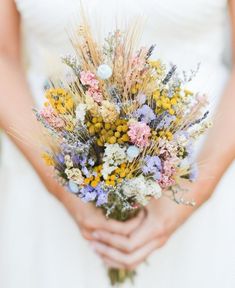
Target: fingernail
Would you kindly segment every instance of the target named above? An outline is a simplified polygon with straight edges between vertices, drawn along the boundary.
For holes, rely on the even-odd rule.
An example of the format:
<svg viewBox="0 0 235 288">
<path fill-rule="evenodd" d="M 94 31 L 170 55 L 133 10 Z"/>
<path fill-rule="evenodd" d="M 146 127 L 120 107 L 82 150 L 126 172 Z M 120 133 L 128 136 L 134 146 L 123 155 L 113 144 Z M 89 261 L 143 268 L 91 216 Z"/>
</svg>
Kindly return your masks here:
<svg viewBox="0 0 235 288">
<path fill-rule="evenodd" d="M 97 247 L 96 243 L 92 242 L 90 244 L 91 249 L 96 253 L 97 253 Z"/>
<path fill-rule="evenodd" d="M 92 235 L 93 238 L 98 239 L 100 238 L 99 234 L 97 232 L 93 232 Z"/>
<path fill-rule="evenodd" d="M 93 244 L 92 242 L 90 245 L 90 246 L 93 251 L 96 252 L 96 249 L 94 245 Z"/>
</svg>

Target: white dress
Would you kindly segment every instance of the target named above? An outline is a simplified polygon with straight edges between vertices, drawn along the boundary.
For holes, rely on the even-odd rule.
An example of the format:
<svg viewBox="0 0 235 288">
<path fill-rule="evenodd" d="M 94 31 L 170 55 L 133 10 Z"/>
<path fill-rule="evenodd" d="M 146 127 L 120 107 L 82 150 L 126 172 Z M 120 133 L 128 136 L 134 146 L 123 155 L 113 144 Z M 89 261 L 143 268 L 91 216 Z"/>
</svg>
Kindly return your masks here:
<svg viewBox="0 0 235 288">
<path fill-rule="evenodd" d="M 103 264 L 82 238 L 76 225 L 61 203 L 47 192 L 30 166 L 5 135 L 2 135 L 0 177 L 0 288 L 105 288 L 110 287 Z M 228 77 L 229 72 L 223 62 L 227 17 L 227 0 L 221 0 L 111 0 L 89 0 L 83 2 L 89 13 L 94 29 L 98 35 L 113 29 L 117 19 L 121 26 L 134 16 L 144 16 L 145 22 L 142 44 L 157 43 L 156 56 L 177 64 L 179 69 L 189 70 L 201 62 L 201 68 L 193 84 L 195 89 L 207 92 L 214 104 L 222 93 Z M 156 252 L 149 258 L 148 265 L 141 265 L 134 287 L 161 288 L 231 288 L 235 287 L 235 231 L 234 227 L 235 213 L 235 166 L 232 165 L 217 188 L 212 198 L 200 209 L 178 230 L 164 247 Z M 56 63 L 60 56 L 71 50 L 66 32 L 78 15 L 80 0 L 16 0 L 17 7 L 22 17 L 25 48 L 28 66 L 28 79 L 33 95 L 40 103 L 43 99 L 43 86 L 47 77 L 60 68 Z M 130 286 L 126 283 L 125 288 Z"/>
</svg>

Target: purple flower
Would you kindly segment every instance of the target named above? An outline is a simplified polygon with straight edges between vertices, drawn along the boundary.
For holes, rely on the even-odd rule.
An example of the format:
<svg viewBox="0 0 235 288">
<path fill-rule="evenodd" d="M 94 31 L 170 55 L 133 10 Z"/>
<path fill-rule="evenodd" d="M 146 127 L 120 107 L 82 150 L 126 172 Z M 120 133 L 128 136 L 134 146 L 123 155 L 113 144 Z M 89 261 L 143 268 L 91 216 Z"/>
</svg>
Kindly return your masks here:
<svg viewBox="0 0 235 288">
<path fill-rule="evenodd" d="M 84 202 L 88 202 L 93 201 L 96 199 L 97 194 L 91 186 L 88 185 L 84 187 L 80 190 L 79 196 Z"/>
<path fill-rule="evenodd" d="M 149 123 L 157 118 L 156 117 L 156 116 L 153 110 L 147 105 L 144 105 L 138 109 L 137 110 L 135 113 L 135 116 L 139 118 L 142 122 Z"/>
<path fill-rule="evenodd" d="M 157 129 L 161 129 L 170 127 L 171 124 L 174 120 L 175 122 L 176 117 L 173 115 L 171 115 L 167 114 L 161 121 L 157 126 Z"/>
<path fill-rule="evenodd" d="M 87 160 L 86 156 L 82 156 L 79 158 L 80 162 L 79 164 L 82 166 L 85 166 L 87 162 Z"/>
<path fill-rule="evenodd" d="M 63 154 L 60 153 L 56 155 L 56 158 L 59 163 L 64 164 L 64 158 Z"/>
<path fill-rule="evenodd" d="M 84 166 L 84 168 L 83 166 L 81 170 L 85 176 L 88 177 L 90 176 L 90 173 L 88 169 L 86 169 L 88 168 Z"/>
<path fill-rule="evenodd" d="M 103 206 L 101 205 L 106 204 L 108 199 L 107 200 L 108 196 L 108 193 L 103 191 L 103 192 L 98 195 L 98 198 L 96 204 L 98 206 Z"/>
<path fill-rule="evenodd" d="M 79 155 L 75 154 L 72 156 L 72 160 L 75 165 L 79 165 L 80 163 L 80 159 Z"/>
<path fill-rule="evenodd" d="M 101 185 L 99 185 L 96 187 L 95 188 L 89 185 L 87 185 L 80 190 L 79 197 L 85 202 L 96 201 L 96 205 L 99 206 L 103 205 L 103 204 L 107 203 L 108 199 L 108 193 L 104 190 L 102 189 Z"/>
<path fill-rule="evenodd" d="M 142 168 L 143 174 L 145 175 L 149 174 L 153 175 L 154 180 L 159 180 L 161 178 L 161 174 L 162 166 L 160 158 L 157 156 L 151 156 L 147 155 L 144 159 L 144 164 Z"/>
<path fill-rule="evenodd" d="M 90 158 L 89 160 L 88 158 L 88 163 L 90 166 L 94 166 L 95 162 L 94 160 Z"/>
</svg>

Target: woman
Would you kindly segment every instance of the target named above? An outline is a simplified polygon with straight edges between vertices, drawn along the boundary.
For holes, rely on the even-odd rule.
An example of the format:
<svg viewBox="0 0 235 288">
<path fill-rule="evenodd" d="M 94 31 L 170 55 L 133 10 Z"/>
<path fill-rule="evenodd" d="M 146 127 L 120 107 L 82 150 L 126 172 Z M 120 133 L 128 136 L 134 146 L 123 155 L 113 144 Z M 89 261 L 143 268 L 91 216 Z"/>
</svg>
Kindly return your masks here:
<svg viewBox="0 0 235 288">
<path fill-rule="evenodd" d="M 16 288 L 110 287 L 102 262 L 109 266 L 116 267 L 136 268 L 148 258 L 149 265 L 141 265 L 136 280 L 135 287 L 191 287 L 225 287 L 232 288 L 235 284 L 235 253 L 233 246 L 235 235 L 233 227 L 235 194 L 234 165 L 229 168 L 235 156 L 235 120 L 233 108 L 235 103 L 235 72 L 233 68 L 230 74 L 222 61 L 225 27 L 228 5 L 232 21 L 232 34 L 235 35 L 235 0 L 198 0 L 194 1 L 180 0 L 130 0 L 126 1 L 108 0 L 91 0 L 86 4 L 94 26 L 110 31 L 115 27 L 115 19 L 128 19 L 134 16 L 143 14 L 147 19 L 142 42 L 146 44 L 157 42 L 157 57 L 174 62 L 180 70 L 194 68 L 197 63 L 201 61 L 202 67 L 193 84 L 196 90 L 208 91 L 213 103 L 222 94 L 215 118 L 215 122 L 199 155 L 199 177 L 196 183 L 189 186 L 189 197 L 196 199 L 197 207 L 191 208 L 177 205 L 164 198 L 159 201 L 152 201 L 147 208 L 147 214 L 123 224 L 111 220 L 107 221 L 101 213 L 91 206 L 86 205 L 58 185 L 40 159 L 40 152 L 35 142 L 40 132 L 30 108 L 42 101 L 43 87 L 49 77 L 61 69 L 56 61 L 60 55 L 71 50 L 66 32 L 74 16 L 74 11 L 79 10 L 78 1 L 72 0 L 31 1 L 21 0 L 1 0 L 0 7 L 0 85 L 1 89 L 0 116 L 1 126 L 6 133 L 2 135 L 2 151 L 0 172 L 1 198 L 1 269 L 0 286 L 4 288 Z M 20 45 L 23 39 L 19 29 L 20 22 L 23 26 L 24 43 L 27 59 L 27 73 L 24 72 L 20 51 Z"/>
</svg>

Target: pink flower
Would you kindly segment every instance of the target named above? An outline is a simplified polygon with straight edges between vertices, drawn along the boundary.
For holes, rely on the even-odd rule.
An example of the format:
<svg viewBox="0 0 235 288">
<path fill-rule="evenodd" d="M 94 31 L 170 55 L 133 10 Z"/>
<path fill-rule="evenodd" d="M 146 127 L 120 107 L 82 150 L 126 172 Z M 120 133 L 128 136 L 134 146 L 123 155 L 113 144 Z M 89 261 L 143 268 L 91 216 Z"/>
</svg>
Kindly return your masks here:
<svg viewBox="0 0 235 288">
<path fill-rule="evenodd" d="M 101 92 L 100 91 L 93 88 L 89 88 L 87 92 L 87 94 L 91 97 L 92 97 L 95 102 L 100 103 L 103 101 L 103 96 Z"/>
<path fill-rule="evenodd" d="M 99 82 L 96 78 L 95 74 L 89 71 L 85 72 L 87 71 L 82 71 L 80 74 L 80 78 L 81 82 L 83 85 L 87 85 L 97 90 L 99 87 Z"/>
<path fill-rule="evenodd" d="M 52 107 L 50 106 L 45 106 L 40 112 L 40 114 L 47 122 L 49 124 L 53 127 L 56 128 L 60 128 L 64 127 L 65 123 L 64 122 L 61 118 L 56 115 Z"/>
<path fill-rule="evenodd" d="M 130 138 L 132 143 L 133 143 L 137 146 L 142 148 L 148 145 L 149 143 L 149 136 L 151 135 L 150 131 L 150 127 L 145 123 L 139 122 L 135 122 L 130 124 L 129 125 L 129 130 L 127 133 Z"/>
<path fill-rule="evenodd" d="M 171 186 L 175 184 L 175 179 L 173 177 L 176 172 L 176 171 L 173 159 L 168 159 L 163 162 L 163 172 L 159 181 L 157 181 L 160 186 L 164 189 Z"/>
<path fill-rule="evenodd" d="M 51 118 L 54 114 L 54 109 L 50 106 L 45 106 L 45 108 L 44 106 L 40 112 L 40 115 L 45 118 Z"/>
</svg>

